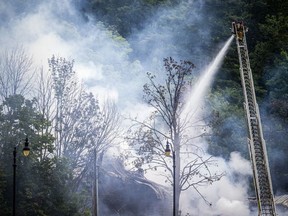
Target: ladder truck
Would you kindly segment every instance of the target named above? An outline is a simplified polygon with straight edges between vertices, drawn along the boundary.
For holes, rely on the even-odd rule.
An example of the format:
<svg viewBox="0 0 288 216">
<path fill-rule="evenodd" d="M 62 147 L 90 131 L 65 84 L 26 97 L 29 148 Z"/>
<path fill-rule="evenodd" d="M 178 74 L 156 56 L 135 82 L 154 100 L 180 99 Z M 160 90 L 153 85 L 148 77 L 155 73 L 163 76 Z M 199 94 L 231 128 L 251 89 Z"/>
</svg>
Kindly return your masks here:
<svg viewBox="0 0 288 216">
<path fill-rule="evenodd" d="M 258 207 L 258 216 L 276 216 L 276 212 L 273 192 L 268 160 L 266 146 L 265 141 L 263 137 L 261 122 L 258 105 L 256 99 L 252 74 L 249 59 L 245 33 L 247 30 L 242 21 L 240 22 L 232 22 L 232 32 L 235 36 L 239 58 L 241 79 L 244 97 L 244 108 L 246 112 L 247 123 L 248 127 L 248 145 L 253 173 L 254 184 L 255 188 L 256 196 Z"/>
</svg>

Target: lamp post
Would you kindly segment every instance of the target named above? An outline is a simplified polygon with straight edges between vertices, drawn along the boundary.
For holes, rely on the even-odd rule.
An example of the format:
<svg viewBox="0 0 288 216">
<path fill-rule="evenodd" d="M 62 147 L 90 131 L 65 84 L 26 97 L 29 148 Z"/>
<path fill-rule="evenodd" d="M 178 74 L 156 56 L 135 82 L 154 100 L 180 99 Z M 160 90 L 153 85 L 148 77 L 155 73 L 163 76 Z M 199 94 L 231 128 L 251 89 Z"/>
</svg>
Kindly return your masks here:
<svg viewBox="0 0 288 216">
<path fill-rule="evenodd" d="M 173 167 L 173 216 L 174 216 L 178 215 L 176 213 L 176 189 L 175 180 L 176 176 L 175 171 L 176 166 L 175 159 L 175 152 L 172 148 L 171 146 L 172 151 Z M 167 140 L 165 152 L 165 156 L 169 157 L 171 156 L 171 152 L 169 143 Z"/>
<path fill-rule="evenodd" d="M 17 168 L 16 160 L 17 152 L 17 148 L 19 144 L 15 146 L 13 152 L 13 216 L 16 216 L 16 166 Z M 28 138 L 26 137 L 23 150 L 23 154 L 25 157 L 29 155 L 30 151 L 29 145 Z"/>
<path fill-rule="evenodd" d="M 94 150 L 94 175 L 93 192 L 93 212 L 93 216 L 99 216 L 99 196 L 98 187 L 99 171 L 99 167 L 97 159 L 97 152 L 95 147 Z"/>
</svg>

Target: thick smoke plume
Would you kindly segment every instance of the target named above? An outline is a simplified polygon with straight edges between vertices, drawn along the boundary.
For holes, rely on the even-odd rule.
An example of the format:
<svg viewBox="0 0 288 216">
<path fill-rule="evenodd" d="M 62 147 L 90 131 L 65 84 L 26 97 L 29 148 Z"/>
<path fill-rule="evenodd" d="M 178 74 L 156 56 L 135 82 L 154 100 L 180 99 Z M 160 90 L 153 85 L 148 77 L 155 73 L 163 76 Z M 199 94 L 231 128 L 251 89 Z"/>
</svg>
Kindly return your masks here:
<svg viewBox="0 0 288 216">
<path fill-rule="evenodd" d="M 0 34 L 1 52 L 21 44 L 35 60 L 35 66 L 47 68 L 47 61 L 53 54 L 70 59 L 75 59 L 75 70 L 89 90 L 96 94 L 100 99 L 107 97 L 113 98 L 122 109 L 125 114 L 135 115 L 146 112 L 147 108 L 141 103 L 142 87 L 145 82 L 145 72 L 149 70 L 154 72 L 162 70 L 162 58 L 172 56 L 177 59 L 188 59 L 195 63 L 199 72 L 203 67 L 209 64 L 210 56 L 205 55 L 206 51 L 202 48 L 204 43 L 210 43 L 210 30 L 206 29 L 201 10 L 204 3 L 200 1 L 183 0 L 178 6 L 171 9 L 161 9 L 150 22 L 144 24 L 145 28 L 125 39 L 116 33 L 106 28 L 104 24 L 95 19 L 89 18 L 85 20 L 80 14 L 75 1 L 22 1 L 2 1 L 0 5 L 1 23 Z M 192 215 L 237 215 L 246 216 L 250 215 L 247 191 L 247 176 L 251 175 L 250 163 L 241 157 L 240 153 L 232 152 L 228 162 L 221 158 L 217 158 L 218 169 L 223 171 L 227 174 L 222 180 L 206 188 L 201 188 L 202 195 L 213 205 L 209 206 L 193 190 L 185 192 L 180 200 L 183 212 Z M 191 53 L 184 53 L 178 47 L 184 36 L 195 38 L 195 44 L 187 44 L 191 49 Z M 183 25 L 199 26 L 204 27 L 188 33 L 183 31 Z M 186 19 L 186 23 L 182 23 L 177 26 L 177 18 L 181 22 Z"/>
</svg>

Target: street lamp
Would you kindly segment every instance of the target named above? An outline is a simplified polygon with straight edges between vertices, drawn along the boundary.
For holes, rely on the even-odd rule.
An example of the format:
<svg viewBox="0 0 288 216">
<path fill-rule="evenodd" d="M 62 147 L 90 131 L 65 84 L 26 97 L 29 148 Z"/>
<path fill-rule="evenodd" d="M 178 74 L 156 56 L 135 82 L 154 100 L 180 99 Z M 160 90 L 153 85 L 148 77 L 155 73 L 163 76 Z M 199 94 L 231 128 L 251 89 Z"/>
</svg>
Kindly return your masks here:
<svg viewBox="0 0 288 216">
<path fill-rule="evenodd" d="M 93 162 L 94 168 L 94 176 L 93 193 L 93 204 L 92 202 L 93 210 L 93 216 L 99 216 L 99 192 L 98 188 L 99 172 L 99 166 L 98 164 L 96 146 L 94 149 L 94 164 Z"/>
<path fill-rule="evenodd" d="M 16 210 L 15 206 L 16 202 L 16 169 L 17 165 L 16 162 L 17 148 L 20 143 L 19 143 L 14 147 L 13 154 L 14 159 L 13 157 L 14 164 L 13 162 L 13 216 L 16 216 Z M 23 150 L 22 149 L 23 154 L 25 157 L 29 155 L 30 151 L 29 145 L 28 138 L 26 137 Z"/>
<path fill-rule="evenodd" d="M 175 177 L 176 179 L 175 170 L 176 166 L 175 161 L 175 152 L 172 148 L 172 145 L 171 147 L 172 151 L 173 167 L 173 216 L 174 216 L 178 215 L 176 213 L 176 192 Z M 171 145 L 167 140 L 165 151 L 165 156 L 170 157 L 171 157 L 171 153 L 170 146 Z"/>
</svg>

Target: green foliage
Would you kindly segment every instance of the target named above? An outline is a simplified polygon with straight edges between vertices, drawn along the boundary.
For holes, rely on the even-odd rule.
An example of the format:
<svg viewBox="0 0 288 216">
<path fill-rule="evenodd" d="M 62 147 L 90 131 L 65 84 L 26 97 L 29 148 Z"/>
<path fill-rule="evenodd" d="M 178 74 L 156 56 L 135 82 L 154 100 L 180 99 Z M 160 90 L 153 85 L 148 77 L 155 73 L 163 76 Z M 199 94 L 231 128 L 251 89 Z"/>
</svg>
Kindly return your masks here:
<svg viewBox="0 0 288 216">
<path fill-rule="evenodd" d="M 148 4 L 155 5 L 166 3 L 170 2 L 170 0 L 143 0 L 144 2 Z"/>
<path fill-rule="evenodd" d="M 269 88 L 269 95 L 272 100 L 280 100 L 284 102 L 284 103 L 287 101 L 288 97 L 288 59 L 287 52 L 283 51 L 282 51 L 280 56 L 279 57 L 275 59 L 273 66 L 275 65 L 275 68 L 271 67 L 271 66 L 266 68 L 266 76 L 268 79 L 266 80 L 266 84 Z M 287 115 L 282 115 L 282 117 L 287 117 Z M 279 112 L 280 115 L 281 117 L 281 112 Z M 277 111 L 274 113 L 277 114 Z"/>
<path fill-rule="evenodd" d="M 54 149 L 52 144 L 54 140 L 53 136 L 48 133 L 44 134 L 40 133 L 42 127 L 51 123 L 47 120 L 36 111 L 35 104 L 35 100 L 26 100 L 22 95 L 13 95 L 6 99 L 1 106 L 1 119 L 0 123 L 1 143 L 1 151 L 0 164 L 2 165 L 0 171 L 0 193 L 1 213 L 4 212 L 3 215 L 7 215 L 11 212 L 12 200 L 12 167 L 13 159 L 12 154 L 14 146 L 19 142 L 16 159 L 17 168 L 16 173 L 17 192 L 16 197 L 16 208 L 17 212 L 24 216 L 53 215 L 77 215 L 77 206 L 72 195 L 71 196 L 67 182 L 71 181 L 72 175 L 71 170 L 65 165 L 65 161 L 58 160 L 50 155 L 49 157 L 43 152 L 47 151 L 53 153 Z M 27 134 L 30 144 L 29 146 L 31 150 L 29 156 L 24 158 L 20 151 L 23 146 L 23 139 Z"/>
<path fill-rule="evenodd" d="M 164 0 L 141 0 L 137 1 L 131 0 L 115 0 L 103 1 L 87 0 L 84 6 L 84 10 L 92 14 L 103 22 L 111 28 L 116 30 L 121 35 L 126 38 L 134 32 L 142 29 L 145 25 L 145 21 L 150 19 L 153 15 L 157 8 L 163 5 L 170 5 L 176 1 Z"/>
<path fill-rule="evenodd" d="M 209 142 L 208 151 L 211 155 L 220 156 L 228 160 L 232 151 L 237 151 L 242 153 L 242 156 L 245 156 L 248 160 L 247 136 L 245 115 L 243 107 L 239 106 L 240 101 L 237 101 L 243 99 L 238 96 L 242 93 L 240 88 L 238 89 L 227 88 L 220 90 L 211 94 L 207 100 L 209 105 L 209 110 L 214 110 L 212 121 L 210 122 L 211 126 L 212 133 L 208 141 Z"/>
<path fill-rule="evenodd" d="M 275 59 L 273 63 L 265 68 L 265 75 L 264 80 L 267 86 L 267 99 L 264 105 L 265 110 L 267 114 L 263 120 L 266 124 L 264 130 L 266 141 L 270 155 L 270 165 L 272 172 L 273 181 L 275 184 L 275 189 L 280 192 L 288 191 L 288 171 L 286 167 L 288 161 L 286 156 L 283 155 L 287 152 L 288 126 L 288 87 L 288 59 L 286 51 L 282 51 L 280 55 L 275 55 Z"/>
<path fill-rule="evenodd" d="M 3 170 L 3 168 L 0 164 L 0 204 L 1 206 L 0 211 L 0 215 L 8 215 L 10 211 L 9 207 L 8 207 L 5 195 L 5 191 L 7 186 L 7 180 L 5 174 Z"/>
<path fill-rule="evenodd" d="M 271 168 L 271 173 L 276 191 L 287 190 L 287 169 L 279 161 L 279 157 L 283 158 L 283 164 L 287 162 L 285 158 L 280 152 L 286 151 L 287 129 L 287 79 L 287 52 L 288 48 L 287 31 L 287 1 L 255 1 L 251 2 L 243 1 L 228 1 L 221 5 L 222 9 L 218 10 L 215 6 L 213 13 L 209 16 L 215 16 L 215 14 L 223 14 L 215 19 L 217 29 L 215 36 L 220 34 L 216 33 L 223 28 L 229 17 L 233 20 L 243 20 L 249 29 L 246 35 L 247 39 L 248 48 L 250 52 L 250 60 L 258 103 L 260 107 L 263 122 L 264 137 L 266 140 Z M 212 123 L 212 127 L 213 133 L 210 142 L 209 151 L 213 154 L 229 157 L 229 152 L 237 150 L 247 156 L 247 145 L 244 139 L 246 136 L 244 115 L 242 104 L 241 82 L 238 70 L 239 64 L 235 45 L 230 48 L 234 51 L 229 52 L 213 87 L 213 95 L 209 99 L 211 104 L 210 108 L 218 113 L 218 117 Z M 220 5 L 219 1 L 208 1 L 208 5 L 213 6 Z M 233 7 L 228 10 L 223 9 L 230 4 Z M 218 101 L 222 101 L 220 107 Z M 213 100 L 214 96 L 217 100 Z"/>
</svg>

